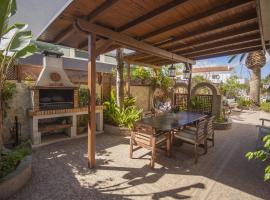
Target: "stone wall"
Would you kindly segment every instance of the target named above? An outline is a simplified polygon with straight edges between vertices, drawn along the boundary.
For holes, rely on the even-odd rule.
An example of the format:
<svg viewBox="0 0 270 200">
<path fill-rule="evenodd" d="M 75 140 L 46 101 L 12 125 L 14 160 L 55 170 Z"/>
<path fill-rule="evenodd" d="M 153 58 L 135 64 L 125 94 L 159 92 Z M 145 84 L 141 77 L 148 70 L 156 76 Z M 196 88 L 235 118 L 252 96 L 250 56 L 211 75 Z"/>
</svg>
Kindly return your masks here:
<svg viewBox="0 0 270 200">
<path fill-rule="evenodd" d="M 14 124 L 14 120 L 15 116 L 18 116 L 18 120 L 21 125 L 21 136 L 24 140 L 24 138 L 28 138 L 30 135 L 30 123 L 28 113 L 28 111 L 31 107 L 31 102 L 29 86 L 23 83 L 15 83 L 16 85 L 16 91 L 13 95 L 13 97 L 10 101 L 9 104 L 10 108 L 7 113 L 7 115 L 4 120 L 4 136 L 5 142 L 9 142 L 11 138 L 10 129 L 11 128 L 12 128 Z"/>
</svg>

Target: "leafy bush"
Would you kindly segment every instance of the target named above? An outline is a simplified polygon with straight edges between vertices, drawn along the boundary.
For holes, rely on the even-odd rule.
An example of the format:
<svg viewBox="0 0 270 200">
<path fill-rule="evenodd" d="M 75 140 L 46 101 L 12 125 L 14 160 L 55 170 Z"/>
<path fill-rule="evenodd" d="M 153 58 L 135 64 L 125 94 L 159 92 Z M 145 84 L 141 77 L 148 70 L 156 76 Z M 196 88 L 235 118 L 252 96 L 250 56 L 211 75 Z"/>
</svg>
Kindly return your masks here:
<svg viewBox="0 0 270 200">
<path fill-rule="evenodd" d="M 133 128 L 133 123 L 139 119 L 142 111 L 138 109 L 135 105 L 135 98 L 131 97 L 126 97 L 124 100 L 123 107 L 121 110 L 119 106 L 117 106 L 116 99 L 114 91 L 112 91 L 111 94 L 110 98 L 108 101 L 104 102 L 105 110 L 104 117 L 106 122 L 113 125 L 123 127 Z"/>
<path fill-rule="evenodd" d="M 131 79 L 139 79 L 143 80 L 151 78 L 151 72 L 148 68 L 142 67 L 135 67 L 137 68 L 133 68 L 131 72 Z"/>
<path fill-rule="evenodd" d="M 31 152 L 30 148 L 25 145 L 27 144 L 20 144 L 22 145 L 18 146 L 9 152 L 5 154 L 1 155 L 0 166 L 0 178 L 2 178 L 9 174 L 10 173 L 15 170 L 18 165 L 23 158 L 31 153 Z"/>
<path fill-rule="evenodd" d="M 165 91 L 169 91 L 170 88 L 173 87 L 174 81 L 169 77 L 169 73 L 167 68 L 163 68 L 163 69 L 156 70 L 156 74 L 153 78 L 152 76 L 152 84 L 153 88 L 160 88 L 164 90 Z"/>
<path fill-rule="evenodd" d="M 202 101 L 198 96 L 195 96 L 191 98 L 191 106 L 193 110 L 198 110 L 203 109 L 204 105 Z"/>
<path fill-rule="evenodd" d="M 263 150 L 259 150 L 254 152 L 248 152 L 246 155 L 246 156 L 249 160 L 254 159 L 258 159 L 264 162 L 270 158 L 270 134 L 268 135 L 266 135 L 263 139 L 264 144 L 264 148 Z M 264 179 L 265 181 L 270 180 L 270 165 L 269 165 L 265 168 L 265 172 Z"/>
<path fill-rule="evenodd" d="M 80 87 L 79 90 L 79 103 L 81 107 L 87 106 L 88 104 L 88 90 L 89 89 L 85 88 Z"/>
<path fill-rule="evenodd" d="M 242 98 L 240 98 L 237 100 L 238 106 L 245 108 L 249 108 L 252 104 L 252 101 L 241 97 Z"/>
<path fill-rule="evenodd" d="M 261 107 L 260 105 L 261 110 L 265 111 L 266 112 L 270 112 L 270 103 L 268 102 L 265 102 L 261 103 Z"/>
</svg>

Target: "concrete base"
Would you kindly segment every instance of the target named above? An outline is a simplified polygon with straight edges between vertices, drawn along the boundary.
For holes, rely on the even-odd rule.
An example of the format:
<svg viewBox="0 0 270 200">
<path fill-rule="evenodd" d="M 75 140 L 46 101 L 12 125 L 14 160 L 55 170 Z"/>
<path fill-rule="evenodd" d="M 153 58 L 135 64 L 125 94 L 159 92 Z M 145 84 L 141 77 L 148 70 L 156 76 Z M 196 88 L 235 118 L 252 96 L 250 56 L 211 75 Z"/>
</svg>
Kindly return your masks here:
<svg viewBox="0 0 270 200">
<path fill-rule="evenodd" d="M 0 181 L 0 199 L 3 200 L 8 198 L 15 194 L 18 190 L 22 188 L 30 179 L 32 174 L 32 156 L 27 156 L 22 160 L 14 172 L 11 173 L 2 179 Z"/>
<path fill-rule="evenodd" d="M 214 123 L 214 129 L 217 130 L 228 130 L 232 128 L 232 120 L 230 119 L 226 122 L 221 123 L 215 122 Z"/>
</svg>

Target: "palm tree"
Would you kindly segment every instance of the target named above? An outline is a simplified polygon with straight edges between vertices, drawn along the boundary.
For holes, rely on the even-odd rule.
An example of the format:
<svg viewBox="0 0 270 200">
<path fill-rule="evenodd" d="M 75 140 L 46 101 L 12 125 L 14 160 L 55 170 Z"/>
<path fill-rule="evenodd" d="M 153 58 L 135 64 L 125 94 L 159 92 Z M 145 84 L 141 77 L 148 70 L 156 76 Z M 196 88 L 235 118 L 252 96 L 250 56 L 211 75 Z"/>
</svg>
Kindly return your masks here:
<svg viewBox="0 0 270 200">
<path fill-rule="evenodd" d="M 254 52 L 245 53 L 231 56 L 228 62 L 230 63 L 237 58 L 240 57 L 239 61 L 241 62 L 244 60 L 245 60 L 245 64 L 247 68 L 251 70 L 251 79 L 249 83 L 250 83 L 250 98 L 254 103 L 255 105 L 259 105 L 260 103 L 260 95 L 261 75 L 261 69 L 266 63 L 266 57 L 264 52 L 262 51 L 252 51 Z"/>
</svg>

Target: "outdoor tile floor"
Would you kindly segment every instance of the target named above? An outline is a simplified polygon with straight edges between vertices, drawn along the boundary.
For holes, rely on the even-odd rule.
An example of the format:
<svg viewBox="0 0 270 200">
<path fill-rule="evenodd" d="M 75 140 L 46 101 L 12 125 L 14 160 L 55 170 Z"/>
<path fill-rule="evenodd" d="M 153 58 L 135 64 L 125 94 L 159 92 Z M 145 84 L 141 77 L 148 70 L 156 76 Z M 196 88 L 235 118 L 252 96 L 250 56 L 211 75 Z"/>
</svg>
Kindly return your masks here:
<svg viewBox="0 0 270 200">
<path fill-rule="evenodd" d="M 137 151 L 134 156 L 139 159 L 129 159 L 129 140 L 120 136 L 105 134 L 97 135 L 97 168 L 94 170 L 88 170 L 86 161 L 87 145 L 86 138 L 77 139 L 50 145 L 38 149 L 34 152 L 33 159 L 33 176 L 29 184 L 26 186 L 17 194 L 9 199 L 16 200 L 23 199 L 28 200 L 32 199 L 41 200 L 49 199 L 52 200 L 87 199 L 91 200 L 98 199 L 204 199 L 215 200 L 230 199 L 234 200 L 241 199 L 245 200 L 250 199 L 270 199 L 270 183 L 263 182 L 263 173 L 264 165 L 255 161 L 247 161 L 244 156 L 247 151 L 254 149 L 256 143 L 257 131 L 254 125 L 258 123 L 259 113 L 253 112 L 246 112 L 241 114 L 237 113 L 233 115 L 234 124 L 232 130 L 228 131 L 216 131 L 216 144 L 214 148 L 209 148 L 208 154 L 200 157 L 197 166 L 193 161 L 193 148 L 185 144 L 181 146 L 174 146 L 173 151 L 173 157 L 167 158 L 163 152 L 159 152 L 155 171 L 148 167 L 149 162 L 148 158 L 147 151 L 141 150 Z"/>
</svg>

